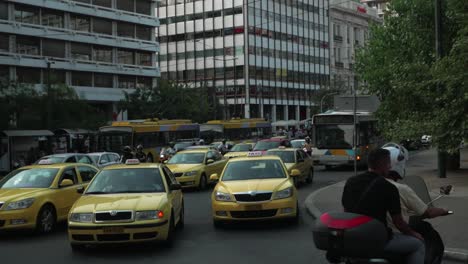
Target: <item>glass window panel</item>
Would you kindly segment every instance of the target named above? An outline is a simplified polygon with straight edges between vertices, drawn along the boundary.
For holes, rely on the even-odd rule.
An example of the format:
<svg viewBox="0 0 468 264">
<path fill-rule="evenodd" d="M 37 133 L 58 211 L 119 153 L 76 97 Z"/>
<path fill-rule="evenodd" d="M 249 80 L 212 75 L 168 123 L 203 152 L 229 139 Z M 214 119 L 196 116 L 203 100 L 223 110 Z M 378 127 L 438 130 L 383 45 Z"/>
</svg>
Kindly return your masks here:
<svg viewBox="0 0 468 264">
<path fill-rule="evenodd" d="M 116 0 L 117 8 L 118 9 L 123 10 L 131 12 L 134 12 L 134 0 L 118 0 L 117 2 Z"/>
<path fill-rule="evenodd" d="M 92 85 L 92 73 L 90 72 L 72 72 L 72 85 L 77 86 L 87 86 L 91 87 Z"/>
<path fill-rule="evenodd" d="M 108 62 L 112 62 L 112 48 L 105 47 L 101 46 L 94 46 L 93 49 L 93 56 L 95 61 Z"/>
<path fill-rule="evenodd" d="M 134 61 L 134 54 L 132 51 L 124 50 L 119 49 L 118 52 L 118 63 L 123 64 L 135 64 Z"/>
<path fill-rule="evenodd" d="M 136 1 L 136 12 L 141 14 L 150 15 L 151 15 L 151 1 L 149 0 L 140 0 Z"/>
<path fill-rule="evenodd" d="M 54 84 L 62 84 L 66 83 L 66 75 L 65 71 L 61 70 L 52 69 L 50 75 L 51 83 Z M 47 77 L 46 75 L 45 77 Z"/>
<path fill-rule="evenodd" d="M 92 3 L 95 5 L 111 8 L 112 6 L 112 0 L 92 0 Z"/>
<path fill-rule="evenodd" d="M 113 75 L 109 74 L 98 73 L 94 73 L 94 86 L 97 87 L 101 87 L 112 88 L 113 86 Z"/>
<path fill-rule="evenodd" d="M 16 53 L 34 55 L 38 55 L 40 54 L 39 49 L 40 51 L 40 42 L 38 38 L 29 37 L 17 36 L 16 37 Z"/>
<path fill-rule="evenodd" d="M 42 42 L 42 55 L 44 56 L 55 57 L 64 58 L 65 56 L 65 42 L 61 41 L 47 39 L 43 39 Z"/>
<path fill-rule="evenodd" d="M 42 14 L 41 19 L 42 21 L 42 25 L 46 26 L 62 28 L 64 27 L 64 15 L 63 13 L 50 10 L 46 9 L 42 9 Z"/>
<path fill-rule="evenodd" d="M 122 22 L 118 22 L 117 25 L 117 35 L 121 37 L 128 37 L 133 38 L 135 34 L 135 27 L 133 24 Z"/>
<path fill-rule="evenodd" d="M 1 1 L 0 4 L 0 19 L 8 20 L 8 5 L 5 1 Z"/>
<path fill-rule="evenodd" d="M 37 68 L 36 68 L 16 67 L 16 77 L 18 82 L 23 83 L 33 84 L 37 84 L 41 83 L 41 70 Z"/>
<path fill-rule="evenodd" d="M 138 59 L 138 65 L 147 66 L 152 66 L 152 55 L 151 53 L 139 52 L 137 53 Z"/>
<path fill-rule="evenodd" d="M 153 32 L 153 29 L 150 27 L 143 26 L 137 25 L 136 28 L 136 34 L 138 39 L 147 40 L 151 40 L 151 36 Z"/>
<path fill-rule="evenodd" d="M 140 88 L 151 88 L 152 86 L 152 78 L 148 77 L 137 77 L 137 87 Z"/>
<path fill-rule="evenodd" d="M 83 16 L 77 15 L 73 15 L 73 13 L 70 17 L 71 29 L 74 30 L 81 31 L 90 32 L 91 25 L 91 21 L 90 17 Z"/>
<path fill-rule="evenodd" d="M 25 6 L 19 5 L 15 5 L 15 9 L 14 13 L 15 17 L 15 21 L 19 22 L 35 24 L 39 24 L 39 8 Z"/>
<path fill-rule="evenodd" d="M 0 51 L 8 52 L 9 50 L 9 35 L 5 34 L 0 34 Z"/>
<path fill-rule="evenodd" d="M 134 89 L 136 86 L 136 77 L 134 76 L 119 75 L 118 78 L 118 87 L 121 88 L 130 89 Z"/>
<path fill-rule="evenodd" d="M 91 60 L 92 58 L 92 46 L 87 44 L 77 43 L 71 43 L 71 55 L 73 59 L 82 60 Z"/>
<path fill-rule="evenodd" d="M 93 32 L 103 34 L 112 35 L 112 23 L 110 20 L 95 18 L 93 18 Z"/>
</svg>

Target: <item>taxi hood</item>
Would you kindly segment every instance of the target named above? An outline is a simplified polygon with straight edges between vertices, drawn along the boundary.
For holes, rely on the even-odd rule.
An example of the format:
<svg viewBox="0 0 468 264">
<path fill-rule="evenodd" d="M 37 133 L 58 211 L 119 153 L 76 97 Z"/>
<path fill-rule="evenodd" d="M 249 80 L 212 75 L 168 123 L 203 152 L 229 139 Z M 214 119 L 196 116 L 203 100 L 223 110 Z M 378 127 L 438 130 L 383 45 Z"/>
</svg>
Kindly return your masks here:
<svg viewBox="0 0 468 264">
<path fill-rule="evenodd" d="M 255 191 L 253 192 L 260 191 L 276 191 L 280 189 L 287 188 L 291 184 L 288 178 L 282 178 L 278 179 L 256 179 L 250 180 L 228 181 L 220 181 L 217 188 L 219 191 L 233 193 Z"/>
<path fill-rule="evenodd" d="M 166 164 L 166 165 L 173 173 L 180 172 L 184 172 L 196 170 L 201 169 L 201 166 L 202 168 L 203 164 Z"/>
<path fill-rule="evenodd" d="M 0 189 L 0 201 L 4 202 L 13 201 L 34 197 L 41 194 L 49 191 L 49 189 L 47 188 L 26 188 L 10 189 L 6 188 L 4 189 Z"/>
<path fill-rule="evenodd" d="M 166 193 L 152 193 L 144 194 L 138 193 L 140 194 L 113 194 L 91 195 L 84 195 L 74 204 L 72 211 L 75 213 L 89 213 L 98 211 L 119 210 L 133 210 L 137 211 L 152 210 L 162 210 L 164 205 L 168 202 L 166 197 Z"/>
</svg>

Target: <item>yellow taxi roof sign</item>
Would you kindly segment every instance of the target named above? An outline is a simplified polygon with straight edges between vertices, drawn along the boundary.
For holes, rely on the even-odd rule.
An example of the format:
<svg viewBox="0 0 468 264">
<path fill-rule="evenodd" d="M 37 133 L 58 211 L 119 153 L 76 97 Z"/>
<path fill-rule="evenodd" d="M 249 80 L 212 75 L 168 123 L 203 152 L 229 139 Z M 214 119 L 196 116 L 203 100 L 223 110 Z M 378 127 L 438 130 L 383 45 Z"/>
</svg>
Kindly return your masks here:
<svg viewBox="0 0 468 264">
<path fill-rule="evenodd" d="M 250 152 L 246 155 L 249 157 L 258 157 L 263 155 L 264 154 L 260 151 L 254 151 Z"/>
<path fill-rule="evenodd" d="M 141 162 L 137 159 L 127 159 L 125 163 L 127 165 L 139 165 L 140 163 Z"/>
<path fill-rule="evenodd" d="M 43 159 L 42 161 L 41 159 L 38 163 L 38 165 L 51 165 L 55 163 L 51 160 L 49 159 Z"/>
</svg>

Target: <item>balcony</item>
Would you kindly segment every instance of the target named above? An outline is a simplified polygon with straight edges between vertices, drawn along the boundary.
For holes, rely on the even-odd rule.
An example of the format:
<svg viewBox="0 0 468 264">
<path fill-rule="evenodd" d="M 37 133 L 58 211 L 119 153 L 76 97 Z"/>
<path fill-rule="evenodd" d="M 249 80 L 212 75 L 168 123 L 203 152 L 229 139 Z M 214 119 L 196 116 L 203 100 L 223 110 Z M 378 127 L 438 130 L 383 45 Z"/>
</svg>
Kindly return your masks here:
<svg viewBox="0 0 468 264">
<path fill-rule="evenodd" d="M 343 69 L 344 67 L 344 63 L 342 62 L 335 62 L 335 67 L 338 68 Z"/>
<path fill-rule="evenodd" d="M 81 71 L 105 73 L 119 74 L 152 77 L 159 77 L 160 73 L 159 68 L 155 67 L 134 65 L 120 64 L 102 62 L 94 61 L 78 60 L 66 58 L 47 58 L 43 56 L 23 54 L 19 54 L 4 52 L 0 52 L 0 64 L 28 67 L 43 68 L 47 68 L 47 61 L 50 61 L 54 63 L 54 68 L 73 71 Z"/>
<path fill-rule="evenodd" d="M 343 41 L 343 37 L 338 35 L 334 35 L 334 40 L 338 42 L 342 42 Z"/>
<path fill-rule="evenodd" d="M 113 20 L 123 21 L 138 24 L 145 25 L 153 27 L 158 27 L 160 24 L 158 18 L 152 16 L 141 14 L 120 10 L 104 7 L 68 0 L 8 0 L 9 2 L 18 3 L 59 10 L 67 12 L 83 14 L 91 16 L 105 18 Z"/>
<path fill-rule="evenodd" d="M 159 52 L 159 44 L 155 42 L 137 39 L 120 37 L 109 35 L 79 31 L 70 30 L 70 29 L 50 27 L 40 25 L 23 23 L 12 21 L 0 20 L 0 32 L 48 38 L 67 41 L 77 42 L 100 45 L 104 45 L 116 47 L 147 51 L 152 52 Z"/>
</svg>

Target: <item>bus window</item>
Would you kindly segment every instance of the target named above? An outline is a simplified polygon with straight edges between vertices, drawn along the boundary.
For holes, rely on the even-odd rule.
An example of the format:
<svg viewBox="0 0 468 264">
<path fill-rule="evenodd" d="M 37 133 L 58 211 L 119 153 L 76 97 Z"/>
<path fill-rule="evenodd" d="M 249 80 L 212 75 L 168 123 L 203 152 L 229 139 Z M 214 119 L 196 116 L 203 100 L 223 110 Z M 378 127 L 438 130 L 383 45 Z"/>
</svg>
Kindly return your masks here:
<svg viewBox="0 0 468 264">
<path fill-rule="evenodd" d="M 320 125 L 316 127 L 316 135 L 317 147 L 320 149 L 351 149 L 353 145 L 353 125 Z"/>
</svg>

